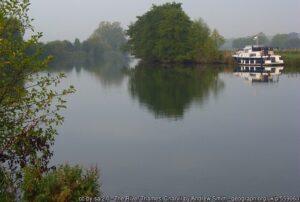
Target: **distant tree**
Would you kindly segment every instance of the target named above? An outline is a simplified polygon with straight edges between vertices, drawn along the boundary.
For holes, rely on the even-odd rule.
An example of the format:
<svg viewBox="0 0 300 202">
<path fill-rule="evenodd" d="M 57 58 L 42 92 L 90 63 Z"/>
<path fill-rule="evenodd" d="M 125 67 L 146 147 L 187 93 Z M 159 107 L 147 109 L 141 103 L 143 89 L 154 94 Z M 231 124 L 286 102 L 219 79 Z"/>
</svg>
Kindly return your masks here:
<svg viewBox="0 0 300 202">
<path fill-rule="evenodd" d="M 75 50 L 78 51 L 81 49 L 81 44 L 79 39 L 77 38 L 76 38 L 73 45 Z"/>
<path fill-rule="evenodd" d="M 275 47 L 282 49 L 300 48 L 300 39 L 297 34 L 292 33 L 290 34 L 277 34 L 272 38 L 271 43 L 272 46 Z"/>
<path fill-rule="evenodd" d="M 225 41 L 224 37 L 220 35 L 218 31 L 215 29 L 214 29 L 211 35 L 211 37 L 213 41 L 214 42 L 216 47 L 220 48 L 225 42 Z"/>
<path fill-rule="evenodd" d="M 267 46 L 271 43 L 270 42 L 267 36 L 262 32 L 256 35 L 258 38 L 258 44 L 261 45 Z"/>
<path fill-rule="evenodd" d="M 71 66 L 83 64 L 85 60 L 86 54 L 81 49 L 81 45 L 78 39 L 73 43 L 71 42 L 66 40 L 62 41 L 52 41 L 42 45 L 44 58 L 45 57 L 49 56 L 53 56 L 54 59 L 51 61 L 50 65 L 53 66 L 59 65 L 64 66 Z"/>
<path fill-rule="evenodd" d="M 122 48 L 123 48 L 127 41 L 124 31 L 119 22 L 112 22 L 114 23 L 106 22 L 101 22 L 99 26 L 87 40 L 82 43 L 82 49 L 86 54 L 86 63 L 89 65 L 95 65 L 99 63 L 105 59 L 104 56 L 106 52 L 122 52 Z"/>
<path fill-rule="evenodd" d="M 232 43 L 233 48 L 243 48 L 248 45 L 256 45 L 257 41 L 256 39 L 255 41 L 255 37 L 258 37 L 258 44 L 261 45 L 265 45 L 265 46 L 269 45 L 270 42 L 268 38 L 265 34 L 261 32 L 262 33 L 260 33 L 256 35 L 245 37 L 234 39 Z"/>
<path fill-rule="evenodd" d="M 286 44 L 285 48 L 290 49 L 299 49 L 300 47 L 300 38 L 289 38 Z"/>
<path fill-rule="evenodd" d="M 88 40 L 101 44 L 108 50 L 110 49 L 112 50 L 119 51 L 122 46 L 124 46 L 127 41 L 125 37 L 124 31 L 119 22 L 101 22 L 98 27 L 89 38 Z"/>
<path fill-rule="evenodd" d="M 112 52 L 123 53 L 125 58 L 126 53 L 123 50 L 125 45 L 127 41 L 124 31 L 119 22 L 101 22 L 98 27 L 88 39 L 82 42 L 77 38 L 72 42 L 66 40 L 62 41 L 52 41 L 45 44 L 40 44 L 44 51 L 44 57 L 51 55 L 55 59 L 49 64 L 53 67 L 59 66 L 64 67 L 69 67 L 87 65 L 96 65 L 104 60 L 105 60 L 104 55 L 108 52 Z"/>
</svg>

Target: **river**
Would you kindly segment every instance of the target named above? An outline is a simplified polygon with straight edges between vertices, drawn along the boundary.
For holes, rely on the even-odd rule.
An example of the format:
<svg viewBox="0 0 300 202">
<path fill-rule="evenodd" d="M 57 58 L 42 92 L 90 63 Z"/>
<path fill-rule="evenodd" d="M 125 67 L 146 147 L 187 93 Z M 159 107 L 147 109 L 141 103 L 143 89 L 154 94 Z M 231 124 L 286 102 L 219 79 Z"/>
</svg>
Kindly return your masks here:
<svg viewBox="0 0 300 202">
<path fill-rule="evenodd" d="M 59 133 L 54 146 L 54 163 L 82 164 L 86 167 L 97 165 L 100 170 L 102 190 L 106 195 L 142 195 L 147 196 L 186 195 L 224 195 L 228 196 L 241 195 L 300 195 L 300 92 L 300 74 L 296 72 L 290 73 L 285 71 L 272 80 L 257 82 L 246 80 L 247 76 L 233 72 L 231 68 L 214 66 L 182 67 L 161 67 L 140 65 L 123 71 L 122 65 L 113 64 L 90 68 L 71 68 L 65 70 L 67 77 L 63 82 L 63 86 L 73 84 L 78 91 L 69 97 L 68 108 L 64 113 L 65 123 L 59 129 Z"/>
</svg>

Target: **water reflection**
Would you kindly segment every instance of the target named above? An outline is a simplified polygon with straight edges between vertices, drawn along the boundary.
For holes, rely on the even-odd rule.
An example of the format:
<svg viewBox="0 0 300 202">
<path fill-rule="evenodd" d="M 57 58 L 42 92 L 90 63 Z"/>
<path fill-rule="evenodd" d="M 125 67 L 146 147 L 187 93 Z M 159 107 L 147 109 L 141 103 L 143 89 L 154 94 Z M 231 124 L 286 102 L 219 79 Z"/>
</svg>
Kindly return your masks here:
<svg viewBox="0 0 300 202">
<path fill-rule="evenodd" d="M 89 72 L 87 67 L 81 69 L 81 73 L 72 72 L 68 74 L 65 83 L 74 85 L 78 91 L 70 98 L 65 116 L 66 120 L 59 132 L 55 145 L 55 164 L 67 162 L 87 166 L 98 164 L 101 171 L 102 190 L 107 195 L 197 195 L 200 189 L 204 195 L 243 195 L 247 194 L 272 195 L 277 192 L 287 195 L 299 195 L 300 179 L 299 151 L 300 111 L 299 104 L 300 96 L 299 92 L 300 77 L 292 77 L 285 74 L 280 77 L 280 83 L 274 88 L 269 85 L 258 85 L 253 88 L 242 84 L 240 78 L 233 76 L 233 67 L 217 68 L 212 66 L 204 67 L 167 67 L 139 65 L 124 75 L 124 81 L 120 86 L 103 90 L 101 81 L 107 75 L 100 71 L 96 80 L 91 67 Z M 173 121 L 174 117 L 184 117 L 184 119 Z M 155 119 L 155 114 L 164 119 Z M 216 93 L 218 99 L 213 99 Z"/>
<path fill-rule="evenodd" d="M 250 82 L 252 83 L 257 82 L 274 83 L 279 82 L 279 76 L 281 75 L 284 68 L 283 66 L 267 66 L 263 67 L 259 66 L 240 66 L 235 69 L 234 74 L 235 75 L 245 79 Z"/>
<path fill-rule="evenodd" d="M 120 86 L 123 81 L 125 77 L 124 70 L 129 67 L 130 62 L 130 58 L 126 55 L 120 52 L 104 52 L 101 60 L 98 60 L 96 64 L 86 64 L 62 65 L 64 64 L 59 65 L 51 66 L 49 71 L 56 72 L 63 72 L 67 73 L 73 71 L 71 70 L 75 70 L 79 75 L 82 70 L 89 72 L 92 75 L 99 80 L 102 86 L 107 87 L 113 85 Z"/>
<path fill-rule="evenodd" d="M 218 74 L 219 70 L 215 67 L 189 67 L 177 65 L 170 67 L 165 67 L 157 65 L 139 64 L 135 69 L 131 70 L 129 81 L 129 91 L 132 97 L 137 100 L 158 118 L 170 118 L 175 119 L 182 118 L 186 110 L 187 110 L 191 103 L 195 102 L 201 104 L 211 93 L 215 95 L 224 88 L 224 82 L 218 79 Z"/>
<path fill-rule="evenodd" d="M 124 71 L 129 66 L 129 62 L 130 62 L 129 58 L 125 56 L 122 54 L 116 53 L 112 53 L 114 54 L 107 54 L 104 60 L 103 60 L 96 65 L 92 66 L 87 66 L 83 67 L 85 70 L 91 73 L 97 77 L 103 86 L 108 86 L 115 85 L 120 86 L 125 76 Z"/>
</svg>

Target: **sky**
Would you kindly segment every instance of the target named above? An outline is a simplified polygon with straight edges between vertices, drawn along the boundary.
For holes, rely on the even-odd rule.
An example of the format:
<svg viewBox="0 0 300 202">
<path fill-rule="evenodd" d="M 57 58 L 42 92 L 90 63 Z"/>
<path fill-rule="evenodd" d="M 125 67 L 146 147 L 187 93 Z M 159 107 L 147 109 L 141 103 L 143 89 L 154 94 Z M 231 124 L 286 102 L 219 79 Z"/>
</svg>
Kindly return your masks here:
<svg viewBox="0 0 300 202">
<path fill-rule="evenodd" d="M 101 21 L 120 21 L 125 30 L 130 23 L 135 22 L 137 16 L 141 15 L 150 9 L 152 4 L 162 4 L 166 2 L 174 2 L 165 0 L 31 0 L 30 15 L 35 19 L 33 23 L 37 31 L 43 32 L 43 41 L 60 40 L 69 40 L 73 41 L 76 37 L 84 41 L 98 26 Z M 202 18 L 208 24 L 211 29 L 215 28 L 226 38 L 254 35 L 259 32 L 263 32 L 268 35 L 272 35 L 279 33 L 300 32 L 300 0 L 178 0 L 175 2 L 181 2 L 184 10 L 192 19 Z"/>
</svg>

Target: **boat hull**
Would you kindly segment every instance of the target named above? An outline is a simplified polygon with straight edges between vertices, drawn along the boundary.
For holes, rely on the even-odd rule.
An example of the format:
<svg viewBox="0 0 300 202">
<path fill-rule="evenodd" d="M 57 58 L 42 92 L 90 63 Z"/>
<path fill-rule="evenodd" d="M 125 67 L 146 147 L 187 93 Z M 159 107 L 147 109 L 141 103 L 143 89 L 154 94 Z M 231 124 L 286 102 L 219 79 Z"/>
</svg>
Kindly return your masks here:
<svg viewBox="0 0 300 202">
<path fill-rule="evenodd" d="M 243 57 L 232 56 L 237 64 L 245 66 L 280 66 L 284 65 L 284 61 L 282 60 L 273 60 L 275 61 L 266 60 L 266 58 L 255 58 L 247 57 L 249 58 Z"/>
<path fill-rule="evenodd" d="M 263 63 L 257 64 L 259 63 L 252 64 L 238 63 L 236 64 L 241 65 L 246 66 L 244 65 L 249 66 L 281 66 L 285 64 L 283 63 Z"/>
</svg>

